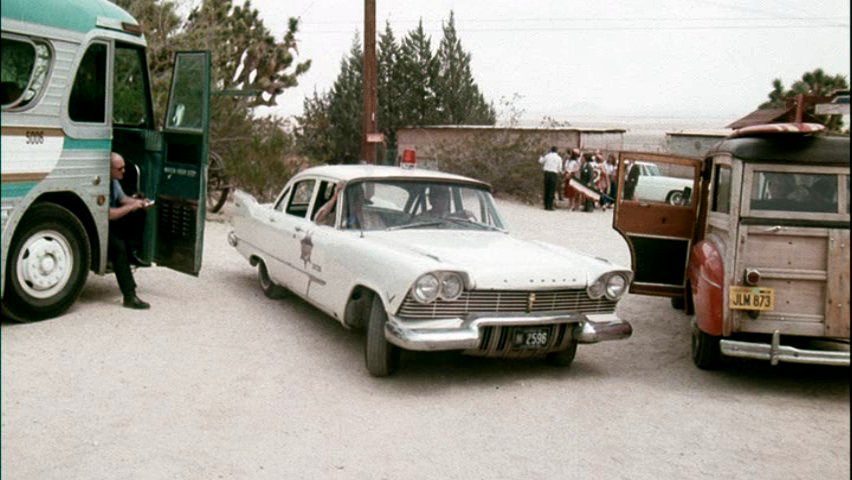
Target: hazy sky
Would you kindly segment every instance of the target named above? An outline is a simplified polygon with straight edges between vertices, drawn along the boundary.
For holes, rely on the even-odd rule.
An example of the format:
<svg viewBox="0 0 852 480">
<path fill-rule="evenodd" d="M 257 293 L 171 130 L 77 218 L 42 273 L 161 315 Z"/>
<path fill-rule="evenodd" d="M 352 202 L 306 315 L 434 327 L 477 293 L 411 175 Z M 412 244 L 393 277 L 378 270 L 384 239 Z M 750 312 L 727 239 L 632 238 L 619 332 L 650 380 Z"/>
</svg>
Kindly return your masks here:
<svg viewBox="0 0 852 480">
<path fill-rule="evenodd" d="M 382 32 L 387 21 L 398 39 L 410 32 L 421 18 L 435 50 L 441 38 L 441 26 L 452 9 L 463 48 L 471 54 L 474 77 L 485 96 L 499 107 L 500 99 L 520 96 L 514 103 L 529 122 L 548 117 L 561 121 L 592 116 L 631 118 L 671 116 L 680 117 L 710 117 L 733 120 L 747 114 L 766 99 L 774 78 L 781 78 L 786 88 L 805 72 L 821 66 L 828 74 L 850 74 L 850 0 L 605 0 L 583 1 L 561 0 L 376 0 L 378 32 Z M 268 28 L 280 39 L 289 17 L 301 17 L 299 40 L 300 59 L 312 59 L 311 71 L 301 77 L 299 86 L 278 97 L 279 106 L 275 111 L 285 116 L 301 113 L 304 96 L 330 89 L 357 33 L 363 43 L 363 0 L 252 0 Z"/>
</svg>

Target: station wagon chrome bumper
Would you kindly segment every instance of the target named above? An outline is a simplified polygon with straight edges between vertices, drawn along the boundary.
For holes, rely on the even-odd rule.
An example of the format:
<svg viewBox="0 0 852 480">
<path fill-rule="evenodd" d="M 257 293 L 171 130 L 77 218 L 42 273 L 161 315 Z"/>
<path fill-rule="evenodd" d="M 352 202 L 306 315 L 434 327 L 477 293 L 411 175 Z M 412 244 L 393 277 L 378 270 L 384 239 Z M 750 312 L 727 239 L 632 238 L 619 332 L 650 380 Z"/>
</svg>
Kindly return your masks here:
<svg viewBox="0 0 852 480">
<path fill-rule="evenodd" d="M 780 334 L 777 330 L 773 333 L 771 344 L 720 339 L 720 348 L 722 353 L 727 356 L 765 360 L 769 360 L 773 366 L 780 362 L 801 363 L 840 366 L 850 366 L 850 350 L 843 351 L 806 349 L 802 349 L 780 344 Z"/>
<path fill-rule="evenodd" d="M 568 331 L 578 343 L 592 343 L 629 338 L 632 333 L 632 325 L 613 314 L 577 314 L 557 312 L 549 315 L 533 314 L 508 314 L 497 316 L 472 316 L 466 319 L 456 318 L 429 320 L 411 320 L 390 316 L 385 326 L 385 337 L 391 343 L 404 349 L 419 351 L 454 350 L 472 350 L 481 347 L 487 327 L 528 327 L 570 324 Z"/>
</svg>

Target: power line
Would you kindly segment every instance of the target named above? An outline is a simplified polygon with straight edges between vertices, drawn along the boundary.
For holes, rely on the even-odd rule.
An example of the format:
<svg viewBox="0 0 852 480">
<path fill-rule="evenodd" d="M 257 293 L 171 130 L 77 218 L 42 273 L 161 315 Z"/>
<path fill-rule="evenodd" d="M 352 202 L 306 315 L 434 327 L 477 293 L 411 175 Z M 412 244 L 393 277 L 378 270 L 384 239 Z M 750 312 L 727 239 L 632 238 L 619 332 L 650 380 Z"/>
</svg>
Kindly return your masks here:
<svg viewBox="0 0 852 480">
<path fill-rule="evenodd" d="M 822 24 L 801 25 L 793 24 L 763 25 L 690 25 L 666 25 L 644 26 L 603 26 L 597 25 L 577 26 L 541 27 L 467 28 L 462 28 L 457 25 L 456 30 L 460 33 L 489 33 L 512 32 L 549 32 L 572 31 L 672 31 L 725 30 L 770 30 L 787 29 L 796 30 L 803 29 L 807 30 L 832 28 L 849 29 L 849 24 L 826 23 Z M 307 28 L 299 32 L 303 35 L 320 34 L 350 34 L 353 30 L 311 30 Z M 423 29 L 429 33 L 441 33 L 441 29 Z"/>
<path fill-rule="evenodd" d="M 805 16 L 780 18 L 776 16 L 766 17 L 693 17 L 686 18 L 679 17 L 596 17 L 542 17 L 487 19 L 456 19 L 456 27 L 460 24 L 489 23 L 503 23 L 546 22 L 550 23 L 557 22 L 613 22 L 658 21 L 689 22 L 712 21 L 776 21 L 780 20 L 791 21 L 832 21 L 845 20 L 845 17 L 830 16 L 824 17 L 815 17 Z M 355 25 L 359 22 L 344 20 L 338 21 L 317 21 L 305 22 L 309 25 Z M 418 23 L 422 20 L 424 24 L 439 24 L 444 23 L 445 19 L 437 20 L 425 20 L 419 19 L 397 19 L 392 23 Z"/>
</svg>

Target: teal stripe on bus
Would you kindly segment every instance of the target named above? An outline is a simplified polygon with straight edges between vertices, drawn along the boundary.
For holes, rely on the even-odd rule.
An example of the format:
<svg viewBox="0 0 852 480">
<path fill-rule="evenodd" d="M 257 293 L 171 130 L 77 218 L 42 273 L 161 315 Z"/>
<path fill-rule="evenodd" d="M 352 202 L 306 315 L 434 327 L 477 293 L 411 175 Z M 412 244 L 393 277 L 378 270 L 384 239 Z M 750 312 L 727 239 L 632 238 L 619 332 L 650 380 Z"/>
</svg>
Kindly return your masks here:
<svg viewBox="0 0 852 480">
<path fill-rule="evenodd" d="M 7 198 L 13 198 L 22 197 L 29 193 L 37 184 L 37 182 L 27 182 L 23 183 L 6 183 L 2 184 L 2 197 Z"/>
<path fill-rule="evenodd" d="M 111 151 L 111 140 L 100 140 L 80 139 L 76 139 L 68 137 L 64 137 L 63 149 L 78 150 L 102 150 Z"/>
</svg>

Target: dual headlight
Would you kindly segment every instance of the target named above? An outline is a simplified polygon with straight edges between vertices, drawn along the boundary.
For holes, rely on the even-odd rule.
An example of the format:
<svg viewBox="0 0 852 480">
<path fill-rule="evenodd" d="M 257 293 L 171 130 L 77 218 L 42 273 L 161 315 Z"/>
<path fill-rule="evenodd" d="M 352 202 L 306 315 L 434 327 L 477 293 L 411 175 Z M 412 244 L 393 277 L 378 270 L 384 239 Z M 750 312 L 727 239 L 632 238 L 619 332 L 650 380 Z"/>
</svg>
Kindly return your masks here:
<svg viewBox="0 0 852 480">
<path fill-rule="evenodd" d="M 604 296 L 610 300 L 618 300 L 626 292 L 632 278 L 632 273 L 624 271 L 607 272 L 597 279 L 587 288 L 587 292 L 590 298 L 594 299 L 598 299 Z"/>
<path fill-rule="evenodd" d="M 465 284 L 463 276 L 455 272 L 430 272 L 419 277 L 414 283 L 411 290 L 414 299 L 420 303 L 427 304 L 432 302 L 439 298 L 450 301 L 457 299 L 463 293 Z"/>
</svg>

